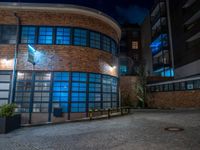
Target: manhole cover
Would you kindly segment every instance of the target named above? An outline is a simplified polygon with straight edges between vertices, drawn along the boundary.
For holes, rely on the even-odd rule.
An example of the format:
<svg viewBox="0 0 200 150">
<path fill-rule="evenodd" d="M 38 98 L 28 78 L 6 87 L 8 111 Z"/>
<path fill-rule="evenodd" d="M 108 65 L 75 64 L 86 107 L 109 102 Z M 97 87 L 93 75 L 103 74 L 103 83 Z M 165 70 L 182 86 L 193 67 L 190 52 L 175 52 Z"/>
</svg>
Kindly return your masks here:
<svg viewBox="0 0 200 150">
<path fill-rule="evenodd" d="M 167 131 L 171 131 L 174 132 L 183 131 L 184 129 L 183 128 L 175 127 L 169 127 L 164 129 Z"/>
</svg>

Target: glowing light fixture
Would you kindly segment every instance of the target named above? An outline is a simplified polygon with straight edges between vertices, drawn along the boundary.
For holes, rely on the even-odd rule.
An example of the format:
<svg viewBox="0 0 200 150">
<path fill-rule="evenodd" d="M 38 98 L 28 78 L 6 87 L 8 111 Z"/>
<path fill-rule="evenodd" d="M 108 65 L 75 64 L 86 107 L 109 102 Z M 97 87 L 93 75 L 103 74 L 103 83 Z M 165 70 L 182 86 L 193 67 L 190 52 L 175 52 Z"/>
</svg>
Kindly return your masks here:
<svg viewBox="0 0 200 150">
<path fill-rule="evenodd" d="M 36 52 L 36 50 L 30 45 L 27 46 L 31 49 L 28 49 L 32 51 L 32 52 Z"/>
</svg>

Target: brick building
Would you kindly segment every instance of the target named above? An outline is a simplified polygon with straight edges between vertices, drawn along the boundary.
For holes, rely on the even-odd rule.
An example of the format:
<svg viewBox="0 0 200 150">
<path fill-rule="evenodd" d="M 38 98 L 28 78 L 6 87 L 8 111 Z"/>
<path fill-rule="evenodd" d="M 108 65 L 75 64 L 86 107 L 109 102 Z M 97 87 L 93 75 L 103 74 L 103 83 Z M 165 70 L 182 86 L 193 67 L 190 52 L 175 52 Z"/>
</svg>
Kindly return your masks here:
<svg viewBox="0 0 200 150">
<path fill-rule="evenodd" d="M 120 43 L 120 73 L 122 76 L 125 75 L 135 75 L 137 74 L 137 70 L 141 62 L 141 41 L 140 30 L 140 26 L 137 24 L 124 23 L 121 28 L 122 30 L 122 35 Z"/>
<path fill-rule="evenodd" d="M 17 104 L 17 111 L 22 113 L 22 123 L 52 122 L 71 119 L 77 117 L 83 117 L 87 116 L 89 109 L 96 109 L 115 108 L 119 106 L 118 89 L 118 46 L 121 35 L 121 31 L 119 26 L 113 19 L 99 11 L 93 9 L 71 5 L 31 4 L 22 3 L 18 4 L 10 3 L 1 3 L 0 6 L 0 105 L 6 103 L 13 102 Z M 55 118 L 53 112 L 55 108 L 61 108 L 64 113 L 64 118 Z M 28 59 L 28 49 L 33 51 L 35 65 L 27 61 Z"/>
</svg>

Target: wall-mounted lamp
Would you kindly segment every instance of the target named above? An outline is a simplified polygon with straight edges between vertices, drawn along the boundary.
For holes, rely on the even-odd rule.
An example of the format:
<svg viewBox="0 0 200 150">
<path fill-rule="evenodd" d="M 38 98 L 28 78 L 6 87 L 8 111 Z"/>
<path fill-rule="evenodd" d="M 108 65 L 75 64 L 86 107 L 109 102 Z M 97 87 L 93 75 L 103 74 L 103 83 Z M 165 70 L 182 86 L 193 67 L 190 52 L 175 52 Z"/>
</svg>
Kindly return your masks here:
<svg viewBox="0 0 200 150">
<path fill-rule="evenodd" d="M 6 58 L 7 59 L 3 59 L 1 60 L 1 64 L 2 64 L 7 67 L 10 67 L 12 65 L 13 61 L 14 60 L 9 60 Z"/>
</svg>

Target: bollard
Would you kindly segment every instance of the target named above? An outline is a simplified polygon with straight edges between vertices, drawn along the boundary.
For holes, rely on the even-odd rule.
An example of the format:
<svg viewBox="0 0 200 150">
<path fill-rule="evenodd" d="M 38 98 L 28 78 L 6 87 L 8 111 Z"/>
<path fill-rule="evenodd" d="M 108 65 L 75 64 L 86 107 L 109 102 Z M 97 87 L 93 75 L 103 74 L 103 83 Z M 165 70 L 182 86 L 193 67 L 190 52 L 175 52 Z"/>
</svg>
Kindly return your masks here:
<svg viewBox="0 0 200 150">
<path fill-rule="evenodd" d="M 123 115 L 123 108 L 121 108 L 121 115 Z"/>
<path fill-rule="evenodd" d="M 92 110 L 89 111 L 89 116 L 90 120 L 92 120 L 93 114 Z"/>
<path fill-rule="evenodd" d="M 128 114 L 130 114 L 130 108 L 128 108 Z"/>
<path fill-rule="evenodd" d="M 111 112 L 109 108 L 108 110 L 108 118 L 110 118 L 110 112 Z"/>
</svg>

